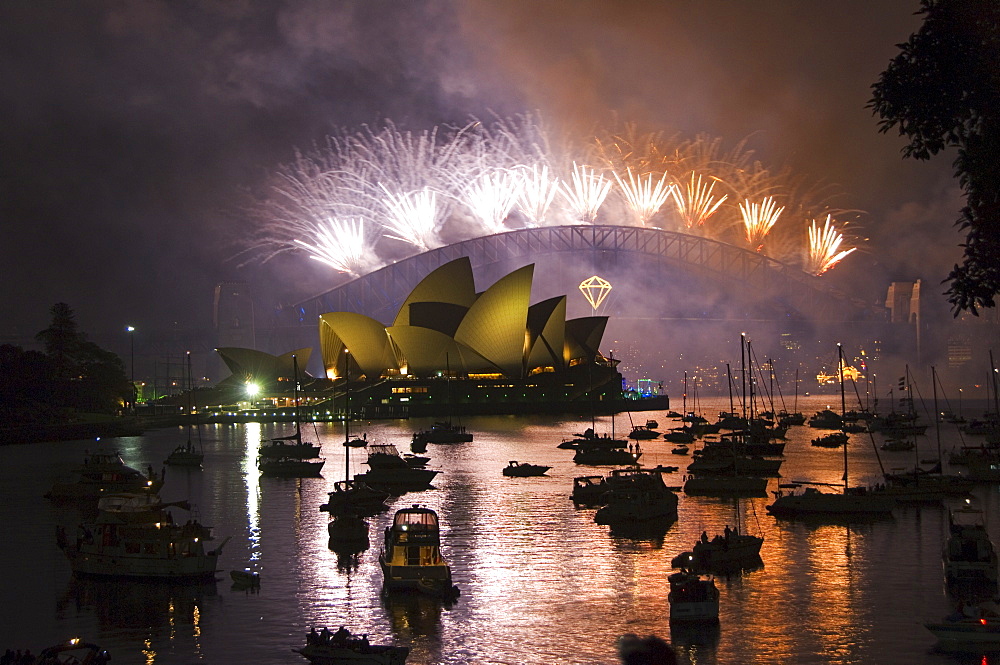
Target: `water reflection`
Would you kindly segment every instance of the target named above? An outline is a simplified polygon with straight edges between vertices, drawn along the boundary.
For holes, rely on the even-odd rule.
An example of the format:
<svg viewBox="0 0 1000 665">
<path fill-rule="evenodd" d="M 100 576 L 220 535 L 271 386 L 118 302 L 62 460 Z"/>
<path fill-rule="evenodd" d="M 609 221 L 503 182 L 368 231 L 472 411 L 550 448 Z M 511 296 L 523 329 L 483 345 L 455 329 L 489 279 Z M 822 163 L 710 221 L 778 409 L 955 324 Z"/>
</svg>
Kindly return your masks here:
<svg viewBox="0 0 1000 665">
<path fill-rule="evenodd" d="M 251 562 L 260 560 L 262 554 L 261 550 L 260 509 L 260 473 L 256 463 L 262 435 L 262 428 L 260 423 L 246 423 L 244 434 L 245 451 L 241 461 L 241 467 L 243 474 L 246 493 L 247 522 L 249 542 L 249 558 Z"/>
<path fill-rule="evenodd" d="M 84 613 L 93 613 L 102 631 L 141 639 L 146 646 L 147 662 L 154 662 L 158 652 L 173 649 L 194 653 L 201 652 L 202 626 L 201 606 L 218 596 L 215 582 L 195 584 L 175 584 L 151 581 L 126 581 L 111 579 L 73 578 L 57 604 L 56 613 L 57 618 L 68 618 Z"/>
</svg>

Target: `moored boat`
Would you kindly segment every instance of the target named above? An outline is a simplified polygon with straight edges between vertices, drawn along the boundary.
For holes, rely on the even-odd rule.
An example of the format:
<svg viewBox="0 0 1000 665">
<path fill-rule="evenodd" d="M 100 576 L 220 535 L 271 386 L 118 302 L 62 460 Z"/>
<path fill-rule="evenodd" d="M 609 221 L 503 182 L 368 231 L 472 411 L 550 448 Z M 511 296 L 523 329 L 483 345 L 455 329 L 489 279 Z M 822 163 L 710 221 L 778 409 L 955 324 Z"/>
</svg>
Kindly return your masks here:
<svg viewBox="0 0 1000 665">
<path fill-rule="evenodd" d="M 473 441 L 473 434 L 467 431 L 464 426 L 457 425 L 449 421 L 440 421 L 433 423 L 431 427 L 414 433 L 412 439 L 412 443 L 418 447 L 429 443 L 436 444 L 451 444 L 469 442 Z"/>
<path fill-rule="evenodd" d="M 677 518 L 678 497 L 663 483 L 662 476 L 658 470 L 630 469 L 616 469 L 607 479 L 608 491 L 604 498 L 606 504 L 598 510 L 593 519 L 598 524 L 616 526 L 654 521 L 663 523 L 671 522 Z"/>
<path fill-rule="evenodd" d="M 993 649 L 1000 647 L 1000 614 L 995 603 L 985 603 L 978 606 L 967 606 L 963 604 L 952 614 L 937 622 L 924 623 L 924 626 L 944 644 Z M 985 656 L 982 662 L 987 662 Z"/>
<path fill-rule="evenodd" d="M 128 492 L 144 492 L 155 494 L 162 486 L 164 478 L 162 473 L 158 478 L 150 466 L 146 474 L 126 465 L 117 452 L 100 451 L 86 453 L 83 463 L 73 468 L 70 478 L 57 481 L 45 496 L 53 500 L 95 500 L 106 494 Z"/>
<path fill-rule="evenodd" d="M 228 538 L 217 548 L 208 551 L 204 545 L 213 539 L 211 529 L 194 520 L 189 520 L 184 524 L 174 523 L 172 508 L 189 509 L 184 502 L 162 503 L 157 495 L 139 494 L 114 494 L 100 499 L 97 518 L 92 522 L 80 524 L 75 540 L 71 542 L 63 529 L 59 531 L 57 542 L 66 555 L 75 574 L 120 577 L 136 577 L 168 580 L 213 579 L 218 559 Z"/>
<path fill-rule="evenodd" d="M 230 577 L 235 585 L 242 587 L 255 588 L 260 586 L 260 576 L 259 572 L 253 571 L 249 568 L 245 568 L 242 570 L 230 570 Z"/>
<path fill-rule="evenodd" d="M 435 510 L 415 504 L 395 512 L 391 525 L 386 527 L 384 545 L 379 557 L 379 563 L 383 573 L 383 586 L 388 591 L 399 590 L 416 591 L 445 599 L 453 599 L 459 595 L 459 589 L 452 581 L 451 569 L 442 556 L 441 550 L 439 518 Z"/>
<path fill-rule="evenodd" d="M 575 477 L 571 498 L 574 504 L 591 506 L 596 505 L 602 505 L 604 502 L 604 495 L 608 492 L 608 487 L 605 476 L 595 475 Z"/>
<path fill-rule="evenodd" d="M 670 622 L 718 622 L 719 616 L 719 592 L 712 578 L 685 571 L 671 574 L 668 578 L 670 585 L 668 600 L 670 607 L 669 616 Z"/>
<path fill-rule="evenodd" d="M 846 445 L 848 443 L 849 437 L 845 432 L 838 431 L 811 440 L 811 445 L 819 447 L 836 448 Z"/>
<path fill-rule="evenodd" d="M 690 552 L 683 553 L 672 560 L 672 566 L 691 570 L 708 571 L 722 571 L 751 565 L 760 561 L 760 552 L 764 539 L 760 537 L 739 533 L 739 529 L 732 529 L 727 525 L 722 535 L 716 535 L 710 539 L 705 531 Z"/>
<path fill-rule="evenodd" d="M 518 477 L 541 476 L 552 468 L 549 466 L 539 465 L 527 463 L 522 463 L 515 460 L 511 460 L 502 472 L 504 476 Z"/>
<path fill-rule="evenodd" d="M 320 477 L 322 468 L 326 461 L 322 459 L 317 460 L 293 458 L 258 458 L 258 468 L 263 476 L 293 478 Z"/>
<path fill-rule="evenodd" d="M 942 554 L 946 579 L 949 583 L 971 583 L 996 586 L 998 578 L 998 555 L 986 529 L 983 511 L 969 506 L 964 506 L 949 512 L 949 535 Z"/>
</svg>

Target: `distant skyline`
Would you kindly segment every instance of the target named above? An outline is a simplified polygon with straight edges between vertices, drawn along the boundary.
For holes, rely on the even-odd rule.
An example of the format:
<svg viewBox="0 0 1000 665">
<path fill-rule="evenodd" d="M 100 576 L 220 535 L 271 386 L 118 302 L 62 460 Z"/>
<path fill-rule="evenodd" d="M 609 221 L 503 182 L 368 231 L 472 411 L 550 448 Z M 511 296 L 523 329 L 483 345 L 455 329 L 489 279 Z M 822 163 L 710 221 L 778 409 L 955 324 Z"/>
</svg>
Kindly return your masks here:
<svg viewBox="0 0 1000 665">
<path fill-rule="evenodd" d="M 305 299 L 342 281 L 304 254 L 239 270 L 233 238 L 248 231 L 242 210 L 263 194 L 267 175 L 338 128 L 352 129 L 386 118 L 415 131 L 494 112 L 504 116 L 536 110 L 556 126 L 577 131 L 615 115 L 650 130 L 719 136 L 730 146 L 745 138 L 762 163 L 835 185 L 843 193 L 839 207 L 863 210 L 867 244 L 829 276 L 840 287 L 870 297 L 893 281 L 923 278 L 928 299 L 945 290 L 937 286 L 960 256 L 961 236 L 952 225 L 961 204 L 947 154 L 927 163 L 901 160 L 901 139 L 879 134 L 867 104 L 871 85 L 919 23 L 917 0 L 822 2 L 570 2 L 329 2 L 300 1 L 243 3 L 83 2 L 69 3 L 8 2 L 0 5 L 0 65 L 5 76 L 0 98 L 8 111 L 0 132 L 0 213 L 4 222 L 0 255 L 6 279 L 0 335 L 30 338 L 49 323 L 49 307 L 60 301 L 72 306 L 81 330 L 95 339 L 119 339 L 118 353 L 128 348 L 126 324 L 144 330 L 210 329 L 213 286 L 223 280 L 248 280 L 263 302 L 276 304 Z"/>
</svg>

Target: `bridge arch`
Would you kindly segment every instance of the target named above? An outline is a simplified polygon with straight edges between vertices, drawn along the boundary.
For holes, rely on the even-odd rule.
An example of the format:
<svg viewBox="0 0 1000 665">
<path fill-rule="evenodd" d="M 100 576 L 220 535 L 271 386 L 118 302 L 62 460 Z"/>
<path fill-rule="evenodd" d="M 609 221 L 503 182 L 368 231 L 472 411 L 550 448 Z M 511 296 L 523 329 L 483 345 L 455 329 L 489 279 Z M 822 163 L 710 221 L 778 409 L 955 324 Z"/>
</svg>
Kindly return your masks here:
<svg viewBox="0 0 1000 665">
<path fill-rule="evenodd" d="M 458 257 L 469 256 L 478 282 L 488 284 L 514 269 L 531 262 L 536 262 L 536 284 L 546 280 L 546 272 L 564 276 L 569 267 L 578 275 L 581 267 L 613 271 L 633 267 L 684 272 L 696 279 L 711 282 L 734 295 L 733 299 L 746 305 L 747 316 L 767 318 L 791 317 L 830 322 L 871 321 L 883 319 L 882 310 L 827 286 L 823 279 L 755 252 L 709 238 L 658 229 L 608 225 L 581 225 L 521 229 L 462 241 L 414 255 L 332 289 L 296 305 L 305 319 L 332 311 L 359 312 L 389 322 L 412 288 L 430 271 Z M 575 284 L 560 283 L 561 293 L 576 289 Z M 656 317 L 656 306 L 650 307 L 649 315 Z"/>
</svg>

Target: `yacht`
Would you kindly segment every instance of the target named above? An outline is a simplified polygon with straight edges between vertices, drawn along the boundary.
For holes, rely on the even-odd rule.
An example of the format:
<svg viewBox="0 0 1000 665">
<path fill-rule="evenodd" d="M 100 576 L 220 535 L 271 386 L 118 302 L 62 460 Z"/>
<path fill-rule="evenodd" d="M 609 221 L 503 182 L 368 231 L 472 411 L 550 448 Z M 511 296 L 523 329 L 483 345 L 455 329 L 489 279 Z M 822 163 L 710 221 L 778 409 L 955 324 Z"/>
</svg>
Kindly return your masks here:
<svg viewBox="0 0 1000 665">
<path fill-rule="evenodd" d="M 633 469 L 617 469 L 607 480 L 609 490 L 605 496 L 605 505 L 596 512 L 594 520 L 597 524 L 614 526 L 654 521 L 671 522 L 677 518 L 678 497 L 663 483 L 662 477 L 658 470 Z"/>
<path fill-rule="evenodd" d="M 950 583 L 972 583 L 995 586 L 998 579 L 998 556 L 986 528 L 982 510 L 967 505 L 949 512 L 949 535 L 943 551 L 943 557 L 946 580 Z"/>
<path fill-rule="evenodd" d="M 453 584 L 450 568 L 443 558 L 441 552 L 440 529 L 438 515 L 434 510 L 416 504 L 395 512 L 391 525 L 386 527 L 384 546 L 378 558 L 383 575 L 385 590 L 406 590 L 417 591 L 446 599 L 453 599 L 459 595 L 458 587 Z"/>
<path fill-rule="evenodd" d="M 425 489 L 429 488 L 432 481 L 440 472 L 435 470 L 412 465 L 400 455 L 393 444 L 370 444 L 367 449 L 369 454 L 366 464 L 370 467 L 366 473 L 358 474 L 353 478 L 357 481 L 362 482 L 372 487 L 398 493 Z"/>
<path fill-rule="evenodd" d="M 56 482 L 45 496 L 53 500 L 95 500 L 108 493 L 135 492 L 146 492 L 154 494 L 161 488 L 164 480 L 163 474 L 157 477 L 150 466 L 146 474 L 126 465 L 117 452 L 88 452 L 83 462 L 72 470 L 71 477 Z"/>
<path fill-rule="evenodd" d="M 218 547 L 206 550 L 206 544 L 213 540 L 211 529 L 192 519 L 183 524 L 173 521 L 172 509 L 190 510 L 186 502 L 163 503 L 157 495 L 124 493 L 105 496 L 99 500 L 98 515 L 94 522 L 79 524 L 75 539 L 71 540 L 63 529 L 59 531 L 57 543 L 66 555 L 75 574 L 84 575 L 175 580 L 214 579 L 218 559 L 228 538 Z"/>
</svg>

